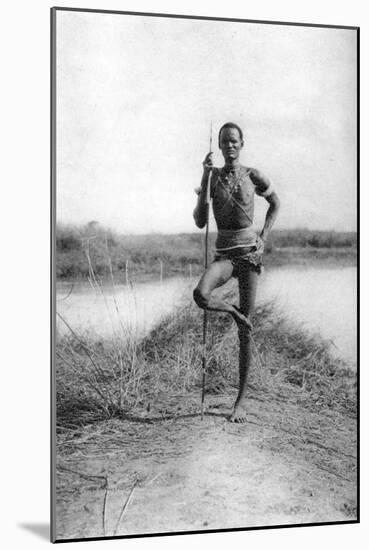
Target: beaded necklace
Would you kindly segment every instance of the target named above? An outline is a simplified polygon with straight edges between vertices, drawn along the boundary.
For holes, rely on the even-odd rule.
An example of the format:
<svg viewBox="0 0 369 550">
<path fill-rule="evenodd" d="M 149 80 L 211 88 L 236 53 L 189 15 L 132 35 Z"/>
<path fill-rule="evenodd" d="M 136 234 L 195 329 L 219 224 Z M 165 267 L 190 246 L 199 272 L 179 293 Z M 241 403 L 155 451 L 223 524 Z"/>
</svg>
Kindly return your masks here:
<svg viewBox="0 0 369 550">
<path fill-rule="evenodd" d="M 237 167 L 237 169 L 227 171 L 223 168 L 221 169 L 219 178 L 221 182 L 230 194 L 231 197 L 233 194 L 240 190 L 241 184 L 241 167 Z"/>
</svg>

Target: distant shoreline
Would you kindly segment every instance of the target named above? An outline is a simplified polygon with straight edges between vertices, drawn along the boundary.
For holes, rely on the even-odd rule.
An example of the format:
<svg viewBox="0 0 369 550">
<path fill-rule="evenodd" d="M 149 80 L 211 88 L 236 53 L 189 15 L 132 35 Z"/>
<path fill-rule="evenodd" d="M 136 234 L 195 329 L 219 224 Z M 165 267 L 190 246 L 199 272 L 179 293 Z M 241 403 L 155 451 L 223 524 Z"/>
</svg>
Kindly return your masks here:
<svg viewBox="0 0 369 550">
<path fill-rule="evenodd" d="M 89 224 L 83 227 L 71 226 L 61 226 L 56 229 L 56 277 L 58 281 L 86 281 L 92 272 L 101 280 L 113 279 L 117 282 L 141 281 L 179 276 L 197 276 L 203 271 L 204 257 L 204 232 L 167 235 L 156 234 L 140 235 L 119 235 L 101 226 Z M 357 261 L 357 234 L 352 232 L 313 231 L 296 229 L 292 231 L 282 230 L 273 231 L 268 241 L 263 261 L 267 269 L 288 265 L 315 265 L 331 267 L 336 266 L 355 266 Z M 209 258 L 213 256 L 216 234 L 212 232 L 209 236 L 210 251 Z"/>
<path fill-rule="evenodd" d="M 312 267 L 328 268 L 347 267 L 357 267 L 357 250 L 352 248 L 310 248 L 286 247 L 267 252 L 264 257 L 264 264 L 266 271 L 288 266 L 307 268 Z M 167 260 L 161 262 L 144 264 L 128 262 L 128 269 L 114 270 L 114 282 L 118 284 L 124 284 L 128 282 L 139 283 L 179 276 L 199 276 L 205 267 L 199 263 L 191 263 L 186 266 Z M 78 283 L 87 282 L 89 275 L 87 270 L 76 264 L 73 268 L 73 274 L 57 276 L 57 283 Z M 111 274 L 100 270 L 99 279 L 106 282 L 111 281 Z"/>
</svg>

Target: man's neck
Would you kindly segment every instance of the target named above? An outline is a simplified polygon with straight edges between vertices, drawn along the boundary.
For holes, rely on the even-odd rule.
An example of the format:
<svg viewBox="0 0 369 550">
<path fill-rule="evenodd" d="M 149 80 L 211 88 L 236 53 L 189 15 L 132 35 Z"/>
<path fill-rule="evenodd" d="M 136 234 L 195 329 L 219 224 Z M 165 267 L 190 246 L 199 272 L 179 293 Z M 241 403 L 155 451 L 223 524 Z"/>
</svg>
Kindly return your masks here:
<svg viewBox="0 0 369 550">
<path fill-rule="evenodd" d="M 237 159 L 230 161 L 226 161 L 224 167 L 226 171 L 236 171 L 240 166 L 239 160 Z"/>
</svg>

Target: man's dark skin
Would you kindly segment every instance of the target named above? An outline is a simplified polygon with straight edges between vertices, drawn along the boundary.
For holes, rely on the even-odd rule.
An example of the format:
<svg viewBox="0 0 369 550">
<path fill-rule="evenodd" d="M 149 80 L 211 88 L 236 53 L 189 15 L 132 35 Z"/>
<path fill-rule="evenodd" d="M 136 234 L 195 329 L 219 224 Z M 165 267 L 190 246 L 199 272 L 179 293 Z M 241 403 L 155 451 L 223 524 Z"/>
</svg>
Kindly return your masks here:
<svg viewBox="0 0 369 550">
<path fill-rule="evenodd" d="M 240 308 L 212 295 L 213 290 L 225 284 L 234 275 L 234 265 L 230 259 L 225 258 L 214 262 L 205 270 L 194 292 L 194 298 L 198 306 L 204 309 L 229 313 L 237 323 L 240 343 L 239 362 L 239 390 L 230 421 L 235 422 L 246 422 L 246 401 L 247 379 L 252 357 L 251 348 L 251 335 L 252 325 L 250 321 L 250 316 L 255 304 L 258 272 L 246 263 L 238 273 Z M 257 253 L 262 255 L 267 238 L 278 213 L 280 203 L 276 193 L 272 190 L 270 181 L 256 169 L 249 168 L 248 175 L 258 194 L 266 194 L 265 198 L 269 204 L 263 228 L 259 236 Z M 221 130 L 219 138 L 219 146 L 225 161 L 224 170 L 240 170 L 239 156 L 244 144 L 239 128 L 227 127 Z M 243 211 L 235 206 L 230 215 L 224 216 L 221 209 L 213 201 L 213 210 L 218 229 L 235 230 L 251 227 L 250 217 L 246 216 Z M 194 213 L 195 224 L 202 229 L 206 223 L 206 188 L 210 172 L 213 168 L 211 152 L 205 158 L 203 165 L 204 170 L 197 204 Z"/>
</svg>

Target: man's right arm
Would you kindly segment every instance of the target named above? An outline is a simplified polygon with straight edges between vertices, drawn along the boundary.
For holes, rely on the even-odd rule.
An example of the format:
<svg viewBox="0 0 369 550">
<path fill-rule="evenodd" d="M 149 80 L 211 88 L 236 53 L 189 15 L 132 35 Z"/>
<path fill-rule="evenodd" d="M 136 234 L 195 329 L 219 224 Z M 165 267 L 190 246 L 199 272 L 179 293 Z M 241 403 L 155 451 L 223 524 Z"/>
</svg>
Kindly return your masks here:
<svg viewBox="0 0 369 550">
<path fill-rule="evenodd" d="M 198 197 L 196 206 L 193 213 L 193 216 L 196 224 L 201 230 L 206 224 L 208 213 L 209 205 L 206 201 L 206 192 L 208 180 L 209 175 L 204 172 L 201 183 L 201 187 L 198 191 Z"/>
<path fill-rule="evenodd" d="M 196 206 L 194 210 L 193 215 L 197 227 L 202 228 L 205 226 L 208 218 L 209 205 L 206 200 L 207 198 L 207 187 L 210 173 L 213 169 L 212 158 L 212 153 L 208 153 L 203 163 L 204 170 L 201 182 L 200 188 L 196 191 L 198 194 L 198 198 Z"/>
</svg>

